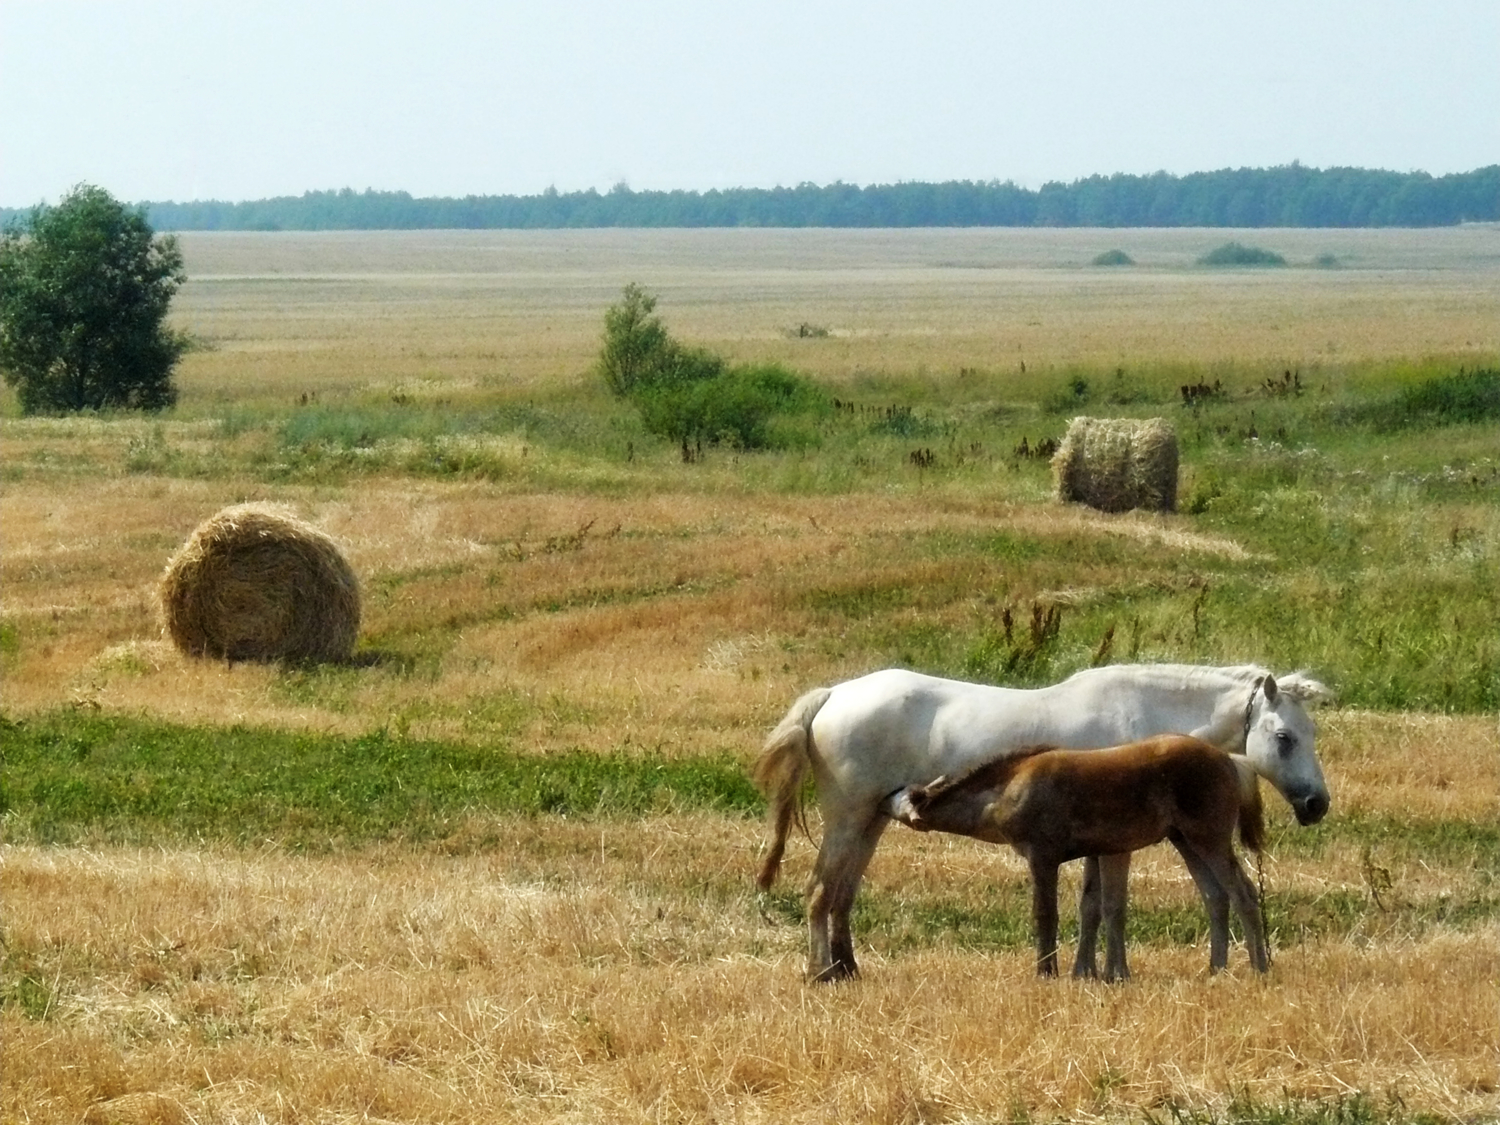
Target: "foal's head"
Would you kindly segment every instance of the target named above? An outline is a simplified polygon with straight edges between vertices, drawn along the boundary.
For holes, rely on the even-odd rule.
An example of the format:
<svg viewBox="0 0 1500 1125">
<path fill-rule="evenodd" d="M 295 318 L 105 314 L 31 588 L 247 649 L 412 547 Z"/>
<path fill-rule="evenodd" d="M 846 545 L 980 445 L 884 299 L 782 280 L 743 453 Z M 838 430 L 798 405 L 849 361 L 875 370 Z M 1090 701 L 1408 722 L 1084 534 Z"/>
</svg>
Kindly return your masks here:
<svg viewBox="0 0 1500 1125">
<path fill-rule="evenodd" d="M 1294 672 L 1279 682 L 1269 673 L 1254 683 L 1245 711 L 1245 753 L 1257 773 L 1269 780 L 1291 805 L 1300 824 L 1307 825 L 1320 821 L 1329 809 L 1329 794 L 1314 749 L 1315 727 L 1302 704 L 1332 696 L 1322 684 Z"/>
</svg>

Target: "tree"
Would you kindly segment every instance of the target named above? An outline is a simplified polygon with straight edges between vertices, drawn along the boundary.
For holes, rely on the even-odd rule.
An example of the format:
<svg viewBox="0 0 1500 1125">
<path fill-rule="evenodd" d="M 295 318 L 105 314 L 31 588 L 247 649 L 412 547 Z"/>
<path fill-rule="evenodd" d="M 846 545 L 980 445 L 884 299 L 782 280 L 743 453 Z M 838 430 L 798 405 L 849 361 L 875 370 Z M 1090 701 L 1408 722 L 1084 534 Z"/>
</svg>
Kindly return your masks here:
<svg viewBox="0 0 1500 1125">
<path fill-rule="evenodd" d="M 170 300 L 185 279 L 181 254 L 173 237 L 156 238 L 142 208 L 128 209 L 100 187 L 79 185 L 55 207 L 37 206 L 25 221 L 0 233 L 0 369 L 7 384 L 16 387 L 23 412 L 118 408 L 161 409 L 176 402 L 171 370 L 189 346 L 189 337 L 164 325 Z"/>
<path fill-rule="evenodd" d="M 658 299 L 634 282 L 625 286 L 621 302 L 606 309 L 604 339 L 599 360 L 599 370 L 607 385 L 617 397 L 630 397 L 652 388 L 675 384 L 685 384 L 717 378 L 724 370 L 724 360 L 709 352 L 684 346 L 671 337 L 658 317 L 652 315 Z"/>
<path fill-rule="evenodd" d="M 617 397 L 627 397 L 649 379 L 651 369 L 672 343 L 659 318 L 652 315 L 657 299 L 635 283 L 625 285 L 622 302 L 606 309 L 604 341 L 599 360 L 600 373 L 611 390 Z"/>
</svg>

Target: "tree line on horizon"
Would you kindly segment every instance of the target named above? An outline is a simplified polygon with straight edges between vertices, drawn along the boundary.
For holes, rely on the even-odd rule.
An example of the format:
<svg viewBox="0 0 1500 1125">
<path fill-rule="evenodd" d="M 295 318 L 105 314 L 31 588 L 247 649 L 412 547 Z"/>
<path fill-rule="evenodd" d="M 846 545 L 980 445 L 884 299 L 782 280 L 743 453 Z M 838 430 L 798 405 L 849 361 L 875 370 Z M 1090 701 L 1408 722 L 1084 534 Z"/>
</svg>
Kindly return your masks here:
<svg viewBox="0 0 1500 1125">
<path fill-rule="evenodd" d="M 843 183 L 697 191 L 634 191 L 622 183 L 611 189 L 517 195 L 416 198 L 405 192 L 346 189 L 251 201 L 148 202 L 144 204 L 150 223 L 159 230 L 521 229 L 641 227 L 1427 227 L 1500 220 L 1500 164 L 1445 176 L 1352 168 L 1317 169 L 1295 164 L 1265 169 L 1229 169 L 1178 176 L 1169 174 L 1093 176 L 1070 183 L 1051 182 L 1034 191 L 1007 181 L 906 182 L 862 187 Z M 10 223 L 27 211 L 0 209 L 0 222 Z"/>
</svg>

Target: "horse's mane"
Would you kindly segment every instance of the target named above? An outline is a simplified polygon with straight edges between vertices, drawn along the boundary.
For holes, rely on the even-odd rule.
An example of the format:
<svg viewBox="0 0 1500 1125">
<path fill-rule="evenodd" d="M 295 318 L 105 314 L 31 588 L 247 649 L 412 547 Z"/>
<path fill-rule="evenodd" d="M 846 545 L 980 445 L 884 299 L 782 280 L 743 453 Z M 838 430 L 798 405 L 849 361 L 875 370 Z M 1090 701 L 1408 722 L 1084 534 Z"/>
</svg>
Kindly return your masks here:
<svg viewBox="0 0 1500 1125">
<path fill-rule="evenodd" d="M 1087 669 L 1074 674 L 1072 680 L 1115 670 L 1129 670 L 1132 675 L 1175 686 L 1197 687 L 1210 682 L 1228 680 L 1248 687 L 1273 674 L 1265 667 L 1255 664 L 1222 666 L 1162 663 L 1158 664 L 1106 665 L 1098 669 Z M 1302 671 L 1275 676 L 1277 687 L 1299 703 L 1315 703 L 1334 699 L 1334 692 L 1325 685 Z"/>
<path fill-rule="evenodd" d="M 1109 664 L 1076 672 L 1070 679 L 1080 679 L 1102 675 L 1128 673 L 1136 677 L 1175 686 L 1200 686 L 1209 681 L 1222 683 L 1225 679 L 1246 685 L 1264 679 L 1269 670 L 1258 665 L 1217 666 L 1168 663 L 1144 663 L 1140 664 Z"/>
<path fill-rule="evenodd" d="M 1336 697 L 1334 691 L 1319 681 L 1311 678 L 1301 671 L 1296 671 L 1277 678 L 1277 687 L 1295 700 L 1302 703 L 1316 703 L 1330 701 Z"/>
</svg>

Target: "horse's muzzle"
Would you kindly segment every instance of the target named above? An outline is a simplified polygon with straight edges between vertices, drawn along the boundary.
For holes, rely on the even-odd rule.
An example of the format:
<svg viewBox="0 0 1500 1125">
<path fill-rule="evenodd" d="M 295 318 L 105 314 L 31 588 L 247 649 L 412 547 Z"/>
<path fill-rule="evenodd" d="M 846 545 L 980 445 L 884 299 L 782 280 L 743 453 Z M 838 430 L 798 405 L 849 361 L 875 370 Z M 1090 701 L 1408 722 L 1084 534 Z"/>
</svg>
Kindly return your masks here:
<svg viewBox="0 0 1500 1125">
<path fill-rule="evenodd" d="M 1301 799 L 1293 803 L 1293 810 L 1300 825 L 1307 826 L 1319 822 L 1327 813 L 1329 806 L 1329 800 L 1326 795 L 1315 793 Z"/>
</svg>

